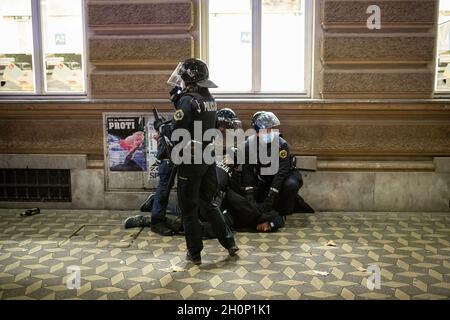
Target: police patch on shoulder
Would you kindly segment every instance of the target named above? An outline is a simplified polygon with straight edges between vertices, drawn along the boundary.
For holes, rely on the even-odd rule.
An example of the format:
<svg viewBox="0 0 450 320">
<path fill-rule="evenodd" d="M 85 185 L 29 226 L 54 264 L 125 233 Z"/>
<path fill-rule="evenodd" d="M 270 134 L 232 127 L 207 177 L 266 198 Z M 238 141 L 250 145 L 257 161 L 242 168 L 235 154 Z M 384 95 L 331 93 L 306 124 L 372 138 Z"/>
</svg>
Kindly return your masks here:
<svg viewBox="0 0 450 320">
<path fill-rule="evenodd" d="M 286 150 L 280 150 L 279 154 L 280 158 L 285 159 L 287 157 L 288 153 Z"/>
<path fill-rule="evenodd" d="M 174 119 L 177 121 L 179 121 L 183 119 L 184 115 L 184 114 L 183 110 L 180 109 L 178 110 L 174 113 Z"/>
</svg>

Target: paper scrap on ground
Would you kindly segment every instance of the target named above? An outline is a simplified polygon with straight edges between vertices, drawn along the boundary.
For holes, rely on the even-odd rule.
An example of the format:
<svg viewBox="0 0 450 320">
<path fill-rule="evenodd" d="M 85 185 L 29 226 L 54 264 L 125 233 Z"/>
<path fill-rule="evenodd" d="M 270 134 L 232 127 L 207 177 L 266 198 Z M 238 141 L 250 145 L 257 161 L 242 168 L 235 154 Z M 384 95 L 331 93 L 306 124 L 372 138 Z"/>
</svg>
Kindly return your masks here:
<svg viewBox="0 0 450 320">
<path fill-rule="evenodd" d="M 335 242 L 332 240 L 331 240 L 327 242 L 326 246 L 336 247 L 337 246 Z"/>
<path fill-rule="evenodd" d="M 329 272 L 321 271 L 313 270 L 314 273 L 318 275 L 326 276 L 329 275 Z"/>
<path fill-rule="evenodd" d="M 366 272 L 367 270 L 367 269 L 362 267 L 358 267 L 357 270 L 361 272 Z"/>
<path fill-rule="evenodd" d="M 187 270 L 181 267 L 172 265 L 172 266 L 168 268 L 162 269 L 162 271 L 171 273 L 176 272 L 183 272 Z"/>
</svg>

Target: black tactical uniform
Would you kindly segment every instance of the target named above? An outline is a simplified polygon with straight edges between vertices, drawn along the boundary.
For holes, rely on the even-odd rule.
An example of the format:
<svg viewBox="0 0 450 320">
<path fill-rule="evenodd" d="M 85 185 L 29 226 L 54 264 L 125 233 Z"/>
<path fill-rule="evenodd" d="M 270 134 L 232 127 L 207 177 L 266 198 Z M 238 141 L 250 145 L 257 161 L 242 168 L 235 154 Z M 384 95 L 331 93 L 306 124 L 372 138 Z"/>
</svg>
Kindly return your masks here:
<svg viewBox="0 0 450 320">
<path fill-rule="evenodd" d="M 232 232 L 225 222 L 220 210 L 213 200 L 217 187 L 216 164 L 207 165 L 202 158 L 202 164 L 180 164 L 178 168 L 177 193 L 178 201 L 181 211 L 188 251 L 187 258 L 197 264 L 201 264 L 201 252 L 203 248 L 201 227 L 198 217 L 198 207 L 202 205 L 205 216 L 222 246 L 229 250 L 230 255 L 235 255 L 237 250 Z M 173 122 L 173 129 L 187 129 L 191 135 L 191 139 L 194 139 L 194 122 L 201 121 L 202 136 L 205 131 L 215 127 L 217 104 L 207 88 L 215 86 L 208 78 L 208 72 L 206 64 L 196 59 L 189 59 L 184 62 L 179 74 L 188 87 L 177 102 Z M 191 146 L 204 149 L 211 141 L 201 142 L 191 141 Z"/>
<path fill-rule="evenodd" d="M 226 130 L 235 130 L 242 129 L 242 124 L 234 111 L 229 108 L 223 108 L 216 113 L 216 128 L 222 133 L 223 139 L 223 158 L 216 156 L 217 173 L 219 188 L 219 190 L 226 192 L 229 187 L 239 192 L 241 188 L 241 176 L 240 171 L 236 170 L 241 166 L 237 164 L 237 156 L 239 145 L 238 147 L 235 140 L 233 145 L 226 145 Z"/>
<path fill-rule="evenodd" d="M 261 208 L 263 212 L 269 212 L 272 208 L 280 213 L 280 215 L 285 216 L 293 213 L 298 191 L 303 185 L 301 174 L 297 171 L 293 165 L 293 158 L 290 153 L 288 143 L 279 134 L 275 134 L 273 139 L 278 139 L 278 150 L 279 168 L 276 174 L 270 175 L 262 175 L 261 169 L 271 164 L 263 165 L 259 158 L 256 164 L 251 164 L 247 163 L 243 165 L 243 174 L 242 181 L 248 195 L 248 199 L 253 199 L 258 203 L 262 203 Z M 245 148 L 246 152 L 246 159 L 249 159 L 249 145 L 255 142 L 259 151 L 260 145 L 261 141 L 257 134 L 247 139 Z M 270 144 L 276 141 L 267 142 L 267 155 L 271 157 L 271 149 Z M 261 116 L 258 112 L 255 116 Z M 276 117 L 272 114 L 271 116 Z"/>
</svg>

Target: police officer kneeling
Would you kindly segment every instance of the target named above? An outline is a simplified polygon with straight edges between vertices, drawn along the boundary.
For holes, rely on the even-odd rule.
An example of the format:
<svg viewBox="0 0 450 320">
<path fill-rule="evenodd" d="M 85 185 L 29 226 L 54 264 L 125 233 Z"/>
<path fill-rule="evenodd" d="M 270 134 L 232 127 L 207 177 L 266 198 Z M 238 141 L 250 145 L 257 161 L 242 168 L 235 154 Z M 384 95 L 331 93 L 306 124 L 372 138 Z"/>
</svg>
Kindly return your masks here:
<svg viewBox="0 0 450 320">
<path fill-rule="evenodd" d="M 258 148 L 263 144 L 267 145 L 268 156 L 271 157 L 271 144 L 278 145 L 278 155 L 273 155 L 279 157 L 279 169 L 275 174 L 269 175 L 262 174 L 262 168 L 270 166 L 261 163 L 259 153 L 259 151 L 256 165 L 247 162 L 243 166 L 242 178 L 245 189 L 246 196 L 249 201 L 259 203 L 262 212 L 268 212 L 272 210 L 278 211 L 281 216 L 286 216 L 292 214 L 296 203 L 297 194 L 303 183 L 301 175 L 295 168 L 293 164 L 293 159 L 290 153 L 288 143 L 279 134 L 274 132 L 272 129 L 280 125 L 280 121 L 272 112 L 260 111 L 253 116 L 252 125 L 257 134 L 248 138 L 246 142 L 246 151 L 248 160 L 249 148 L 251 143 L 255 143 Z"/>
<path fill-rule="evenodd" d="M 213 200 L 217 187 L 216 167 L 215 163 L 208 165 L 202 157 L 202 162 L 198 164 L 181 163 L 178 168 L 177 189 L 178 202 L 181 210 L 188 252 L 186 258 L 196 264 L 201 264 L 201 252 L 203 248 L 201 227 L 198 217 L 198 207 L 202 206 L 205 216 L 222 246 L 228 250 L 230 256 L 235 256 L 238 250 L 232 232 L 225 222 L 224 218 L 217 205 Z M 176 109 L 173 120 L 173 130 L 182 129 L 189 131 L 191 139 L 194 139 L 194 122 L 200 123 L 201 138 L 208 129 L 215 128 L 217 106 L 208 89 L 217 87 L 209 78 L 209 72 L 206 64 L 199 59 L 188 59 L 178 66 L 174 73 L 175 77 L 179 77 L 182 90 L 178 92 L 176 100 Z M 192 140 L 183 148 L 183 152 L 189 150 L 192 156 L 195 148 L 202 148 L 201 153 L 213 141 L 201 142 Z M 176 146 L 179 142 L 173 141 Z"/>
</svg>

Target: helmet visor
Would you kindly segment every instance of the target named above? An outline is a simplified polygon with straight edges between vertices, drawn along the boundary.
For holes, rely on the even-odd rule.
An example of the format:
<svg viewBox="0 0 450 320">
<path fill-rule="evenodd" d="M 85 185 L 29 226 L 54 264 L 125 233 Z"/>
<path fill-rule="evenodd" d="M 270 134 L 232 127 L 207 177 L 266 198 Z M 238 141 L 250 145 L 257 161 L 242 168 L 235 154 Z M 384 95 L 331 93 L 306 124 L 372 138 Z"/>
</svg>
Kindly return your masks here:
<svg viewBox="0 0 450 320">
<path fill-rule="evenodd" d="M 242 123 L 241 121 L 237 119 L 233 119 L 230 124 L 230 126 L 231 128 L 228 129 L 235 129 L 233 130 L 242 129 Z"/>
<path fill-rule="evenodd" d="M 280 121 L 276 116 L 276 115 L 271 112 L 264 112 L 258 116 L 254 123 L 256 128 L 261 129 L 269 129 L 280 125 Z"/>
<path fill-rule="evenodd" d="M 236 119 L 218 119 L 216 123 L 216 127 L 218 128 L 223 127 L 221 128 L 233 130 L 242 129 L 242 122 L 239 120 L 235 118 Z"/>
<path fill-rule="evenodd" d="M 180 74 L 179 74 L 183 64 L 181 61 L 174 70 L 169 78 L 167 82 L 167 84 L 173 87 L 184 87 L 184 82 L 182 79 Z"/>
</svg>

